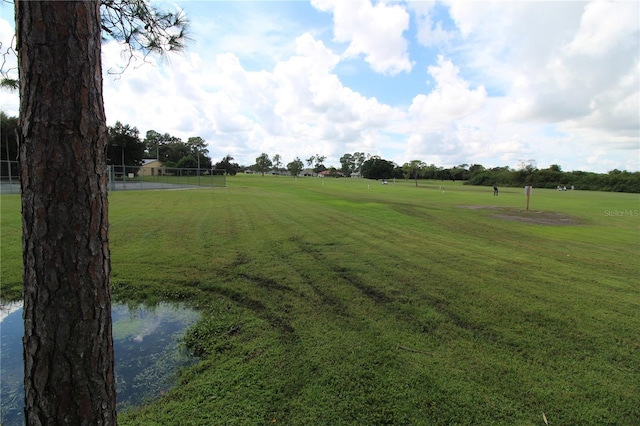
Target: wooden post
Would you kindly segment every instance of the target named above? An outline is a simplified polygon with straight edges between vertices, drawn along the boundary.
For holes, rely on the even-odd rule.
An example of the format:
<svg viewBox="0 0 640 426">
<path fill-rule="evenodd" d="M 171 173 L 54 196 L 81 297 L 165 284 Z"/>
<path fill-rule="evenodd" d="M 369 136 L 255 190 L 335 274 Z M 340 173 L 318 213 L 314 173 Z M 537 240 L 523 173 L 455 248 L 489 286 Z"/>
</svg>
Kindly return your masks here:
<svg viewBox="0 0 640 426">
<path fill-rule="evenodd" d="M 524 190 L 526 197 L 526 210 L 529 210 L 529 206 L 530 196 L 532 192 L 532 186 L 525 186 L 525 192 Z"/>
</svg>

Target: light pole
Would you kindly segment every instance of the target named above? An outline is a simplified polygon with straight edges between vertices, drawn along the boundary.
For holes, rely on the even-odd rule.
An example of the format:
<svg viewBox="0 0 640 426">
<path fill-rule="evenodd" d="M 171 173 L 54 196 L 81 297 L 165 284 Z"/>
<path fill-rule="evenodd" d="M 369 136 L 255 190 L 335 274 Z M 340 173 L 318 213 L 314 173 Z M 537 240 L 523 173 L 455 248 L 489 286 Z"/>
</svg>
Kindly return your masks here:
<svg viewBox="0 0 640 426">
<path fill-rule="evenodd" d="M 121 151 L 123 178 L 123 186 L 127 187 L 126 186 L 126 172 L 124 152 L 124 146 L 121 146 Z"/>
</svg>

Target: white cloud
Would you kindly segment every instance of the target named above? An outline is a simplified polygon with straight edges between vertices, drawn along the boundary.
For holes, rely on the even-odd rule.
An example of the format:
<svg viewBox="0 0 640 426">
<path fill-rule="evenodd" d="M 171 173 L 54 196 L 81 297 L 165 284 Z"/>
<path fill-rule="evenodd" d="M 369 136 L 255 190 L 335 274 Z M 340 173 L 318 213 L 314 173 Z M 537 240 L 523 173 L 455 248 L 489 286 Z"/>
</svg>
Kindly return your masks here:
<svg viewBox="0 0 640 426">
<path fill-rule="evenodd" d="M 436 1 L 411 0 L 408 4 L 408 8 L 415 13 L 418 27 L 416 38 L 421 45 L 428 47 L 434 47 L 446 45 L 454 38 L 455 34 L 451 31 L 443 29 L 442 22 L 434 21 L 436 19 L 433 15 L 433 10 L 436 4 Z"/>
<path fill-rule="evenodd" d="M 409 28 L 409 15 L 402 5 L 388 5 L 383 1 L 372 5 L 369 0 L 346 1 L 338 0 L 311 0 L 312 5 L 322 11 L 333 13 L 334 21 L 334 40 L 338 42 L 350 43 L 342 56 L 347 58 L 365 54 L 365 60 L 375 72 L 394 75 L 403 72 L 410 72 L 412 68 L 408 55 L 408 44 L 402 34 Z"/>
<path fill-rule="evenodd" d="M 584 3 L 576 2 L 516 2 L 490 1 L 484 2 L 450 1 L 449 15 L 458 28 L 458 35 L 450 50 L 459 65 L 464 68 L 467 74 L 483 81 L 486 85 L 494 88 L 501 92 L 509 90 L 515 79 L 523 75 L 537 76 L 553 54 L 562 46 L 570 41 L 573 33 L 577 30 Z"/>
<path fill-rule="evenodd" d="M 639 11 L 637 2 L 603 1 L 596 1 L 586 5 L 580 22 L 580 26 L 575 37 L 567 47 L 568 53 L 599 56 L 621 45 L 626 45 L 632 48 L 637 48 Z"/>
<path fill-rule="evenodd" d="M 420 94 L 415 97 L 408 111 L 413 118 L 415 127 L 427 129 L 440 129 L 452 122 L 476 111 L 481 107 L 485 100 L 487 95 L 485 88 L 481 86 L 476 89 L 469 89 L 470 84 L 459 76 L 459 69 L 450 61 L 439 55 L 437 66 L 429 66 L 428 71 L 436 83 L 434 90 L 427 95 Z"/>
<path fill-rule="evenodd" d="M 402 112 L 381 103 L 374 99 L 365 97 L 344 86 L 331 70 L 337 63 L 337 57 L 319 41 L 315 41 L 308 33 L 298 38 L 297 55 L 278 63 L 274 69 L 273 76 L 275 84 L 274 99 L 274 110 L 278 117 L 292 133 L 294 138 L 309 145 L 308 149 L 297 144 L 297 149 L 302 151 L 302 155 L 309 155 L 318 152 L 318 146 L 323 147 L 334 161 L 344 153 L 345 145 L 370 138 L 371 129 L 383 128 L 403 116 Z"/>
</svg>

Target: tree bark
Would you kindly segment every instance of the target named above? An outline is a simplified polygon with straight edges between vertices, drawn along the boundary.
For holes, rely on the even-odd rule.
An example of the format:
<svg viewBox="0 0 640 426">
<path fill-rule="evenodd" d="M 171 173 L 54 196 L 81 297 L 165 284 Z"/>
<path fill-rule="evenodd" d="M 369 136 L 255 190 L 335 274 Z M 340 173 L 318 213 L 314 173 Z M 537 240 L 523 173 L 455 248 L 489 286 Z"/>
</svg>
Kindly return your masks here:
<svg viewBox="0 0 640 426">
<path fill-rule="evenodd" d="M 25 419 L 27 425 L 55 424 L 98 425 L 116 424 L 116 410 L 113 348 L 112 338 L 106 159 L 107 131 L 102 92 L 100 5 L 98 1 L 19 1 L 15 2 L 19 62 L 20 100 L 19 128 L 23 230 L 24 300 Z"/>
</svg>

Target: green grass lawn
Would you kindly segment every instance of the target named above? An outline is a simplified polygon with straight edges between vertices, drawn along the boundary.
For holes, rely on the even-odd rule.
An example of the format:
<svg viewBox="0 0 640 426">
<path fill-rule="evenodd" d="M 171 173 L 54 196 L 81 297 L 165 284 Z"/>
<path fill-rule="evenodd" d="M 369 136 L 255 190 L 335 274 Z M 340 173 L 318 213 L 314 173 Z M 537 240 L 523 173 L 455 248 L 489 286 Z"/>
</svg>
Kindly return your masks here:
<svg viewBox="0 0 640 426">
<path fill-rule="evenodd" d="M 202 361 L 181 373 L 176 388 L 148 406 L 119 415 L 121 425 L 285 424 L 290 425 L 465 424 L 544 425 L 543 412 L 551 425 L 640 425 L 640 216 L 640 195 L 535 189 L 527 212 L 522 188 L 504 188 L 496 198 L 491 189 L 437 181 L 398 181 L 395 185 L 359 179 L 301 178 L 239 175 L 227 178 L 227 187 L 179 191 L 130 191 L 109 194 L 113 297 L 125 301 L 182 300 L 194 305 L 203 313 L 201 321 L 187 332 L 186 342 Z M 4 195 L 1 199 L 2 294 L 9 298 L 20 297 L 21 263 L 19 196 Z"/>
</svg>

